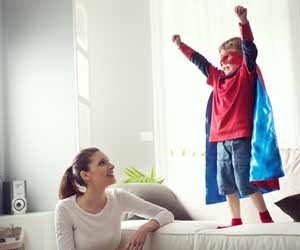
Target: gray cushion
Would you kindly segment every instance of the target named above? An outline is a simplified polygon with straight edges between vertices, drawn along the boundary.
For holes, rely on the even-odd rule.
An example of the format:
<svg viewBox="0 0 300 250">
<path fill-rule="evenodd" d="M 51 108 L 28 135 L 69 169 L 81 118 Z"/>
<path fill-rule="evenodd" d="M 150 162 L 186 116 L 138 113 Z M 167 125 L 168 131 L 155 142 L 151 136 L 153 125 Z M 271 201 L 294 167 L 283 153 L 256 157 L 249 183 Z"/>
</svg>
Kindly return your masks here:
<svg viewBox="0 0 300 250">
<path fill-rule="evenodd" d="M 193 220 L 189 214 L 182 204 L 178 199 L 172 190 L 164 185 L 160 184 L 136 183 L 130 183 L 128 184 L 118 184 L 113 187 L 117 187 L 132 193 L 145 200 L 152 203 L 165 208 L 173 213 L 175 220 Z M 133 219 L 142 219 L 130 213 L 122 219 L 128 220 Z"/>
</svg>

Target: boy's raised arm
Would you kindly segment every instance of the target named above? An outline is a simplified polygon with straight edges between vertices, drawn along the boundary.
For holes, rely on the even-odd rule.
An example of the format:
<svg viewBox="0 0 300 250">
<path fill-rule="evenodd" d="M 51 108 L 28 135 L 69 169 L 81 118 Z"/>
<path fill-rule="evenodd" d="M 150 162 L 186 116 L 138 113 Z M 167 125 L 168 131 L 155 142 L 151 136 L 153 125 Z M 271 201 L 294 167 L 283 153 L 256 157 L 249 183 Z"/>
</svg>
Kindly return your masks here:
<svg viewBox="0 0 300 250">
<path fill-rule="evenodd" d="M 181 41 L 181 39 L 180 35 L 176 35 L 178 34 L 172 36 L 172 40 L 181 51 L 188 59 L 189 60 L 194 63 L 207 78 L 209 73 L 209 68 L 210 64 L 206 58 L 197 52 Z"/>
<path fill-rule="evenodd" d="M 247 9 L 241 6 L 236 6 L 234 10 L 239 19 L 239 23 L 241 35 L 242 43 L 242 49 L 247 67 L 250 72 L 252 72 L 255 68 L 256 61 L 257 55 L 257 50 L 256 46 L 253 41 L 254 39 L 249 22 L 247 16 Z"/>
</svg>

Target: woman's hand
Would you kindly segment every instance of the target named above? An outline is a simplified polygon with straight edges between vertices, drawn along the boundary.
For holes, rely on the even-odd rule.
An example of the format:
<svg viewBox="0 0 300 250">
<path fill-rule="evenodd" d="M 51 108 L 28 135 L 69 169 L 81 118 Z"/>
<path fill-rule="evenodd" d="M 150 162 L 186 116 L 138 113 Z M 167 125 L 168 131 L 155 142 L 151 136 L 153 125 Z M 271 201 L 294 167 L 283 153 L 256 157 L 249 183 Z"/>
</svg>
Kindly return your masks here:
<svg viewBox="0 0 300 250">
<path fill-rule="evenodd" d="M 148 233 L 148 231 L 144 230 L 138 229 L 133 235 L 127 243 L 122 250 L 142 250 Z"/>
<path fill-rule="evenodd" d="M 247 15 L 247 9 L 242 6 L 239 6 L 239 5 L 235 7 L 234 10 L 234 11 L 240 20 L 241 24 L 246 24 L 248 22 Z"/>
<path fill-rule="evenodd" d="M 155 220 L 150 220 L 150 221 L 141 226 L 133 235 L 127 243 L 122 250 L 142 250 L 147 237 L 147 234 L 150 232 L 154 231 L 160 227 L 159 223 Z"/>
</svg>

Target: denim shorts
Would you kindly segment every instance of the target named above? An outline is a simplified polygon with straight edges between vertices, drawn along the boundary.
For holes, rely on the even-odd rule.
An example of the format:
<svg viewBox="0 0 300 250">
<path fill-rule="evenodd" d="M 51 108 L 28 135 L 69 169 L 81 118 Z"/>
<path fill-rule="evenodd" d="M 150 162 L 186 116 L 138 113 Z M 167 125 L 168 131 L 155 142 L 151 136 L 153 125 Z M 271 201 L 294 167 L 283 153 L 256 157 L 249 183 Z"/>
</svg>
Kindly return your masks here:
<svg viewBox="0 0 300 250">
<path fill-rule="evenodd" d="M 254 193 L 257 191 L 257 187 L 250 183 L 249 180 L 250 160 L 251 156 L 251 139 L 247 138 L 240 138 L 221 142 L 217 142 L 217 177 L 218 189 L 220 194 L 225 195 L 232 194 L 239 191 L 241 195 L 249 195 Z"/>
</svg>

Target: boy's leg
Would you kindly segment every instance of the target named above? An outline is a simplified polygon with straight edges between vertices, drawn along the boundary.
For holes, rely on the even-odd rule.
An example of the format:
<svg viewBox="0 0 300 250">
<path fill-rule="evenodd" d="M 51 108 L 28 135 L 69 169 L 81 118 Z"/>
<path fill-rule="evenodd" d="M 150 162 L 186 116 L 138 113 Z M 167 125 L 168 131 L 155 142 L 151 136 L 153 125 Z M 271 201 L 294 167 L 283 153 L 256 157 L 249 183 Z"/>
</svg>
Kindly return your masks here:
<svg viewBox="0 0 300 250">
<path fill-rule="evenodd" d="M 237 193 L 233 193 L 233 194 L 226 195 L 227 202 L 229 206 L 231 213 L 232 216 L 231 225 L 227 226 L 218 226 L 217 228 L 219 229 L 226 228 L 234 226 L 241 225 L 242 223 L 241 217 L 240 214 L 240 202 L 239 197 Z"/>
<path fill-rule="evenodd" d="M 240 209 L 240 201 L 239 197 L 237 193 L 232 194 L 226 195 L 226 198 L 231 212 L 232 218 L 241 218 Z"/>
<path fill-rule="evenodd" d="M 219 142 L 217 146 L 218 157 L 217 160 L 217 180 L 219 192 L 221 194 L 226 195 L 227 202 L 229 206 L 231 213 L 232 217 L 231 226 L 220 226 L 217 228 L 223 228 L 232 226 L 241 225 L 242 221 L 240 215 L 240 206 L 239 197 L 237 193 L 237 187 L 236 187 L 234 175 L 232 163 L 231 145 L 231 141 L 224 142 Z"/>
<path fill-rule="evenodd" d="M 256 207 L 259 213 L 260 218 L 262 223 L 271 223 L 273 222 L 272 218 L 269 213 L 265 204 L 265 202 L 262 194 L 258 191 L 257 192 L 251 195 L 250 196 L 252 201 Z"/>
<path fill-rule="evenodd" d="M 250 169 L 251 147 L 251 140 L 247 138 L 242 138 L 234 140 L 233 145 L 233 163 L 235 178 L 236 183 L 239 190 L 242 195 L 249 195 L 252 201 L 259 212 L 260 218 L 263 223 L 273 222 L 271 217 L 266 207 L 263 196 L 260 192 L 257 187 L 250 183 L 249 178 L 250 180 L 250 172 L 249 174 Z"/>
<path fill-rule="evenodd" d="M 259 192 L 261 191 L 258 191 L 250 195 L 250 197 L 255 206 L 259 212 L 263 212 L 267 210 L 264 200 L 264 199 L 261 193 Z"/>
</svg>

